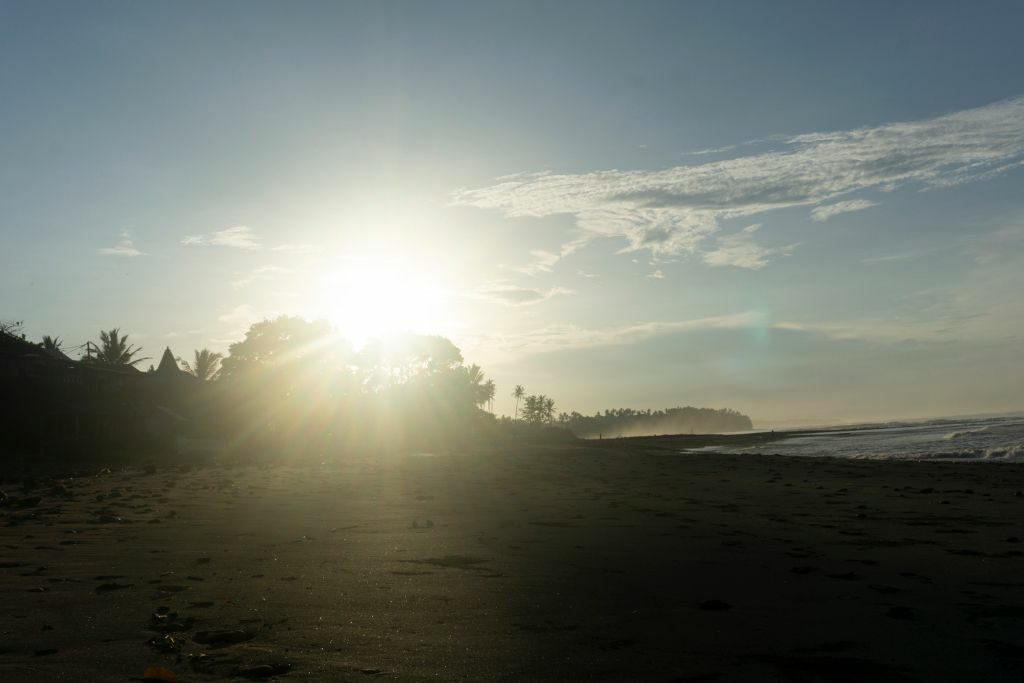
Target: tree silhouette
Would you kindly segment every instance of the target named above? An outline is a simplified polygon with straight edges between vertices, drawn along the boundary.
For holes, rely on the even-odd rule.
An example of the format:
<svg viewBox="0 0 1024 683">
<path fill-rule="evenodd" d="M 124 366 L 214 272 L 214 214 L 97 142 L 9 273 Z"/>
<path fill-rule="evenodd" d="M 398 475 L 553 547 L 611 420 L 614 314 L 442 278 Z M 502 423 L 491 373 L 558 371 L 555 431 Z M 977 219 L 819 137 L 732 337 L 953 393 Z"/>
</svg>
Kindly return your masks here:
<svg viewBox="0 0 1024 683">
<path fill-rule="evenodd" d="M 466 378 L 472 387 L 478 387 L 482 386 L 485 380 L 484 378 L 484 374 L 481 367 L 475 363 L 466 367 Z M 480 401 L 481 403 L 486 401 Z"/>
<path fill-rule="evenodd" d="M 83 360 L 101 365 L 116 367 L 131 367 L 149 358 L 136 356 L 142 349 L 127 343 L 128 334 L 121 336 L 119 328 L 115 328 L 109 331 L 100 331 L 100 345 L 87 342 L 86 356 Z"/>
<path fill-rule="evenodd" d="M 42 339 L 41 345 L 45 350 L 52 351 L 62 352 L 62 341 L 59 336 L 57 337 L 52 337 L 48 335 L 44 335 Z"/>
<path fill-rule="evenodd" d="M 205 381 L 216 379 L 220 372 L 220 363 L 223 357 L 222 353 L 212 352 L 206 348 L 203 349 L 194 351 L 194 361 L 191 363 L 183 359 L 179 359 L 186 371 L 200 380 Z"/>
<path fill-rule="evenodd" d="M 550 423 L 554 421 L 555 409 L 555 404 L 554 400 L 548 397 L 544 397 L 543 400 L 543 407 L 542 407 L 544 422 Z"/>
<path fill-rule="evenodd" d="M 0 334 L 7 335 L 13 337 L 19 337 L 24 338 L 23 329 L 23 321 L 0 320 Z"/>
<path fill-rule="evenodd" d="M 474 364 L 465 368 L 465 376 L 473 395 L 476 406 L 482 406 L 493 400 L 495 392 L 495 385 L 493 380 L 486 380 L 483 372 L 479 365 Z"/>
<path fill-rule="evenodd" d="M 512 396 L 516 400 L 515 417 L 517 420 L 519 416 L 519 403 L 521 399 L 525 396 L 525 388 L 521 385 L 517 384 L 514 389 Z"/>
<path fill-rule="evenodd" d="M 525 421 L 532 424 L 551 424 L 554 420 L 554 414 L 555 404 L 554 400 L 544 395 L 531 395 L 525 397 L 524 402 L 522 416 Z"/>
<path fill-rule="evenodd" d="M 493 402 L 496 392 L 496 386 L 493 380 L 488 379 L 483 386 L 483 395 L 488 406 L 488 411 L 493 412 Z"/>
<path fill-rule="evenodd" d="M 696 408 L 688 406 L 659 410 L 609 409 L 589 417 L 573 411 L 560 417 L 559 422 L 580 437 L 595 437 L 602 434 L 623 436 L 630 435 L 733 432 L 749 430 L 754 428 L 749 417 L 731 409 Z"/>
<path fill-rule="evenodd" d="M 245 339 L 230 346 L 228 355 L 221 364 L 221 375 L 226 378 L 242 377 L 258 370 L 276 369 L 281 370 L 297 365 L 308 366 L 335 359 L 348 350 L 341 348 L 340 340 L 326 321 L 320 320 L 310 322 L 298 317 L 282 316 L 271 320 L 266 320 L 253 324 L 246 333 Z"/>
</svg>

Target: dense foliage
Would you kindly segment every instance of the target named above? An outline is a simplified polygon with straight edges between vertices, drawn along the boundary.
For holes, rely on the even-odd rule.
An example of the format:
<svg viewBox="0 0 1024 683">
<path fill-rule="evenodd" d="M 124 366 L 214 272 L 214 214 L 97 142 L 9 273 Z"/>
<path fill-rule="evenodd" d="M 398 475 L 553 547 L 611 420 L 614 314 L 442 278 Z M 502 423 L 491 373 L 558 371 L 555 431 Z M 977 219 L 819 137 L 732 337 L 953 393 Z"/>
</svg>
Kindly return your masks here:
<svg viewBox="0 0 1024 683">
<path fill-rule="evenodd" d="M 243 340 L 231 345 L 216 383 L 235 430 L 265 441 L 270 436 L 294 443 L 307 442 L 360 445 L 428 445 L 477 430 L 490 416 L 479 409 L 494 397 L 494 385 L 477 365 L 464 365 L 460 350 L 445 337 L 405 334 L 386 341 L 374 341 L 356 353 L 326 322 L 284 316 L 252 325 Z"/>
<path fill-rule="evenodd" d="M 560 414 L 557 422 L 579 436 L 585 438 L 632 436 L 667 434 L 735 432 L 750 430 L 754 427 L 749 417 L 731 409 L 694 408 L 689 406 L 657 410 L 614 409 L 588 416 L 576 412 Z"/>
<path fill-rule="evenodd" d="M 427 449 L 479 438 L 511 438 L 520 441 L 631 436 L 654 434 L 735 432 L 752 429 L 751 419 L 735 411 L 687 407 L 655 411 L 620 409 L 588 416 L 576 412 L 556 414 L 554 399 L 544 394 L 529 394 L 521 384 L 514 387 L 515 415 L 498 420 L 488 411 L 497 390 L 478 365 L 466 364 L 459 349 L 445 337 L 407 334 L 372 342 L 357 352 L 326 321 L 308 321 L 298 317 L 282 316 L 253 324 L 225 356 L 203 348 L 189 361 L 174 358 L 170 350 L 165 351 L 159 367 L 142 374 L 134 366 L 144 359 L 117 327 L 100 333 L 99 343 L 87 342 L 77 363 L 63 353 L 59 337 L 45 337 L 40 345 L 25 341 L 20 322 L 0 321 L 0 339 L 7 340 L 8 356 L 27 367 L 8 375 L 24 379 L 18 389 L 36 403 L 22 402 L 26 420 L 11 418 L 8 422 L 25 422 L 25 431 L 42 436 L 45 424 L 60 424 L 62 437 L 139 444 L 144 437 L 172 442 L 178 436 L 212 439 L 236 449 L 323 453 L 370 447 Z"/>
<path fill-rule="evenodd" d="M 530 395 L 524 397 L 522 409 L 520 416 L 523 421 L 532 424 L 552 424 L 555 420 L 555 403 L 553 399 L 544 395 Z"/>
</svg>

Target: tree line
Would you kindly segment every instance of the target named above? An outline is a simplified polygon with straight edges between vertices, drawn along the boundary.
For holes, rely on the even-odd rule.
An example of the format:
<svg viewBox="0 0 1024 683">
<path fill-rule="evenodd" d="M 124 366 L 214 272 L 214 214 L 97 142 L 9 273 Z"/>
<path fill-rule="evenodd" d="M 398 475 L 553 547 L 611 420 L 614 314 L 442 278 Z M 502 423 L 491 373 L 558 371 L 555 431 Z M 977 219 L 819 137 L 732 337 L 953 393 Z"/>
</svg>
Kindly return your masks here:
<svg viewBox="0 0 1024 683">
<path fill-rule="evenodd" d="M 272 434 L 303 439 L 368 439 L 437 440 L 461 430 L 478 430 L 484 425 L 502 424 L 542 428 L 561 428 L 583 438 L 680 433 L 711 433 L 750 430 L 750 418 L 734 410 L 685 407 L 656 410 L 612 409 L 587 416 L 575 411 L 556 413 L 556 401 L 546 394 L 528 394 L 523 385 L 516 385 L 511 395 L 515 402 L 514 417 L 497 420 L 484 409 L 492 406 L 497 387 L 478 365 L 465 363 L 460 350 L 446 337 L 408 334 L 372 342 L 356 351 L 325 320 L 309 321 L 291 315 L 257 322 L 223 354 L 204 348 L 195 350 L 191 359 L 174 359 L 205 388 L 193 412 L 213 431 L 244 433 L 250 441 Z M 100 331 L 98 340 L 79 345 L 81 363 L 114 368 L 134 368 L 149 358 L 117 328 Z M 39 346 L 64 357 L 64 346 L 59 337 L 44 336 Z M 0 333 L 23 337 L 21 324 L 0 321 Z"/>
<path fill-rule="evenodd" d="M 563 413 L 558 416 L 556 423 L 568 429 L 581 438 L 616 437 L 668 434 L 740 432 L 753 429 L 753 424 L 748 416 L 731 409 L 715 409 L 686 406 L 657 410 L 612 409 L 589 416 L 575 412 Z"/>
<path fill-rule="evenodd" d="M 145 396 L 146 400 L 171 409 L 188 436 L 221 438 L 237 446 L 310 448 L 321 451 L 340 446 L 429 446 L 458 436 L 477 434 L 495 421 L 484 409 L 495 397 L 495 385 L 478 365 L 465 363 L 460 350 L 445 337 L 409 334 L 370 343 L 357 351 L 325 321 L 308 321 L 291 315 L 254 323 L 242 339 L 230 345 L 226 355 L 199 348 L 190 360 L 163 358 L 160 366 L 172 365 L 171 372 L 141 371 L 136 367 L 149 359 L 117 328 L 101 331 L 98 339 L 68 350 L 80 352 L 79 366 L 118 370 L 116 374 L 95 374 L 95 381 L 110 383 L 118 376 L 116 393 L 103 392 L 122 413 L 128 397 Z M 53 361 L 71 360 L 58 337 L 47 336 L 38 344 Z M 20 323 L 2 323 L 1 333 L 24 341 Z M 122 432 L 139 431 L 119 417 Z M 129 422 L 146 421 L 142 414 Z M 187 372 L 192 380 L 180 379 Z"/>
</svg>

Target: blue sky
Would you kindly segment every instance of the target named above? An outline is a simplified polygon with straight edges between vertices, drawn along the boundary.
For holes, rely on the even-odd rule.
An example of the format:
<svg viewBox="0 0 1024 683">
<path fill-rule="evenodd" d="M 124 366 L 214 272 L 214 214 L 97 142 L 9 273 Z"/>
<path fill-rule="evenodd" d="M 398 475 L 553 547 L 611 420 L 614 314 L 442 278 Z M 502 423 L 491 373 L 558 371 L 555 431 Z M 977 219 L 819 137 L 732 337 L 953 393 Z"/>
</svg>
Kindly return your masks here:
<svg viewBox="0 0 1024 683">
<path fill-rule="evenodd" d="M 169 344 L 181 356 L 203 346 L 223 350 L 254 321 L 277 312 L 327 317 L 357 341 L 391 326 L 447 334 L 498 382 L 501 413 L 513 383 L 554 396 L 561 410 L 710 404 L 743 410 L 764 425 L 1020 410 L 1024 278 L 1024 66 L 1018 34 L 1024 12 L 1018 3 L 862 2 L 480 3 L 0 2 L 0 317 L 24 319 L 29 337 L 58 333 L 72 346 L 118 325 L 155 357 Z"/>
</svg>

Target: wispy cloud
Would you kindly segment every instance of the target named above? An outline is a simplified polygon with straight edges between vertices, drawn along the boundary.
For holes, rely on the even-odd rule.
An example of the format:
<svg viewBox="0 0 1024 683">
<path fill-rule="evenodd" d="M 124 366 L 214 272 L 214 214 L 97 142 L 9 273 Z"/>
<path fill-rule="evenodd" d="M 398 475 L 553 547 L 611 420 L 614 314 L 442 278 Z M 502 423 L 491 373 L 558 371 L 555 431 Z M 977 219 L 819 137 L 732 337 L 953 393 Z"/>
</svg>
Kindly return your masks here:
<svg viewBox="0 0 1024 683">
<path fill-rule="evenodd" d="M 572 290 L 561 287 L 556 287 L 545 290 L 526 288 L 509 285 L 491 285 L 481 289 L 476 293 L 480 298 L 511 306 L 522 306 L 536 304 L 558 295 L 571 294 Z"/>
<path fill-rule="evenodd" d="M 250 285 L 257 281 L 272 279 L 280 275 L 288 274 L 293 272 L 291 269 L 275 265 L 264 265 L 253 270 L 244 276 L 232 282 L 233 289 L 241 289 Z"/>
<path fill-rule="evenodd" d="M 822 335 L 828 339 L 891 343 L 909 342 L 986 344 L 1024 341 L 1024 301 L 1019 294 L 1024 286 L 1024 258 L 1017 256 L 975 267 L 965 272 L 956 282 L 936 288 L 908 294 L 899 313 L 841 320 L 784 320 L 773 323 L 772 327 Z"/>
<path fill-rule="evenodd" d="M 611 170 L 577 174 L 532 173 L 510 177 L 492 186 L 458 191 L 452 196 L 455 205 L 497 209 L 509 216 L 541 217 L 562 214 L 574 215 L 581 238 L 607 236 L 626 240 L 625 251 L 650 250 L 654 255 L 698 252 L 701 242 L 718 230 L 720 220 L 763 213 L 771 210 L 832 202 L 831 207 L 818 207 L 821 220 L 839 212 L 867 208 L 866 200 L 834 201 L 845 194 L 873 189 L 889 191 L 911 183 L 926 189 L 993 177 L 1020 164 L 1024 155 L 1024 96 L 934 118 L 841 131 L 808 134 L 781 140 L 781 149 L 702 164 L 681 166 L 663 170 Z"/>
<path fill-rule="evenodd" d="M 793 331 L 811 334 L 821 335 L 833 341 L 862 341 L 888 343 L 911 342 L 945 342 L 958 340 L 958 335 L 954 334 L 946 320 L 908 320 L 904 321 L 882 318 L 862 318 L 846 321 L 797 322 L 785 321 L 776 322 L 771 325 L 772 329 Z"/>
<path fill-rule="evenodd" d="M 650 322 L 602 328 L 589 328 L 566 324 L 553 324 L 540 329 L 520 334 L 494 337 L 478 340 L 479 344 L 509 355 L 527 355 L 539 353 L 631 344 L 662 334 L 714 329 L 731 329 L 763 326 L 763 316 L 753 310 L 735 314 L 680 321 Z"/>
<path fill-rule="evenodd" d="M 860 340 L 865 339 L 895 341 L 902 341 L 912 337 L 911 331 L 905 326 L 900 326 L 894 329 L 891 325 L 884 325 L 878 320 L 861 320 L 846 322 L 798 322 L 782 321 L 772 324 L 773 329 L 785 330 L 822 335 L 834 340 Z"/>
<path fill-rule="evenodd" d="M 186 236 L 182 241 L 183 245 L 204 246 L 219 246 L 249 250 L 257 250 L 262 248 L 262 244 L 252 229 L 246 226 L 238 226 L 206 234 Z"/>
<path fill-rule="evenodd" d="M 317 247 L 316 245 L 305 243 L 286 243 L 272 247 L 271 246 L 271 251 L 291 253 L 310 253 L 316 251 Z"/>
<path fill-rule="evenodd" d="M 533 261 L 523 266 L 512 267 L 511 270 L 534 276 L 551 271 L 553 267 L 561 258 L 561 254 L 558 254 L 544 250 L 533 250 L 529 253 Z"/>
<path fill-rule="evenodd" d="M 232 324 L 247 324 L 259 320 L 261 316 L 251 304 L 240 304 L 229 310 L 217 318 L 221 322 Z"/>
<path fill-rule="evenodd" d="M 758 244 L 753 240 L 753 235 L 761 228 L 761 224 L 753 224 L 736 233 L 717 238 L 717 247 L 713 250 L 704 253 L 703 258 L 706 263 L 712 266 L 729 266 L 757 270 L 767 265 L 772 257 L 779 255 L 789 255 L 800 244 L 793 244 L 782 247 L 767 248 Z"/>
<path fill-rule="evenodd" d="M 858 199 L 838 202 L 833 204 L 829 204 L 816 207 L 811 212 L 812 221 L 823 222 L 836 215 L 843 213 L 858 211 L 877 206 L 877 202 L 868 200 Z"/>
<path fill-rule="evenodd" d="M 136 257 L 144 254 L 136 248 L 128 232 L 121 232 L 122 239 L 112 247 L 105 247 L 97 249 L 97 252 L 104 255 L 108 255 L 126 257 Z"/>
<path fill-rule="evenodd" d="M 868 264 L 890 262 L 900 262 L 909 261 L 914 259 L 921 255 L 924 251 L 907 251 L 887 254 L 862 259 L 861 263 Z"/>
<path fill-rule="evenodd" d="M 733 144 L 731 145 L 727 145 L 715 148 L 708 148 L 686 152 L 682 155 L 687 156 L 703 156 L 724 153 L 736 149 L 739 145 Z"/>
<path fill-rule="evenodd" d="M 664 274 L 659 268 L 646 276 L 649 279 L 664 279 Z"/>
<path fill-rule="evenodd" d="M 161 336 L 170 339 L 174 339 L 184 337 L 190 337 L 202 334 L 206 331 L 202 328 L 180 331 L 170 331 Z"/>
<path fill-rule="evenodd" d="M 590 239 L 590 235 L 585 235 L 560 246 L 558 253 L 539 249 L 530 251 L 530 255 L 533 260 L 524 266 L 514 267 L 510 269 L 531 276 L 535 276 L 545 273 L 551 272 L 559 261 L 582 248 Z"/>
</svg>

